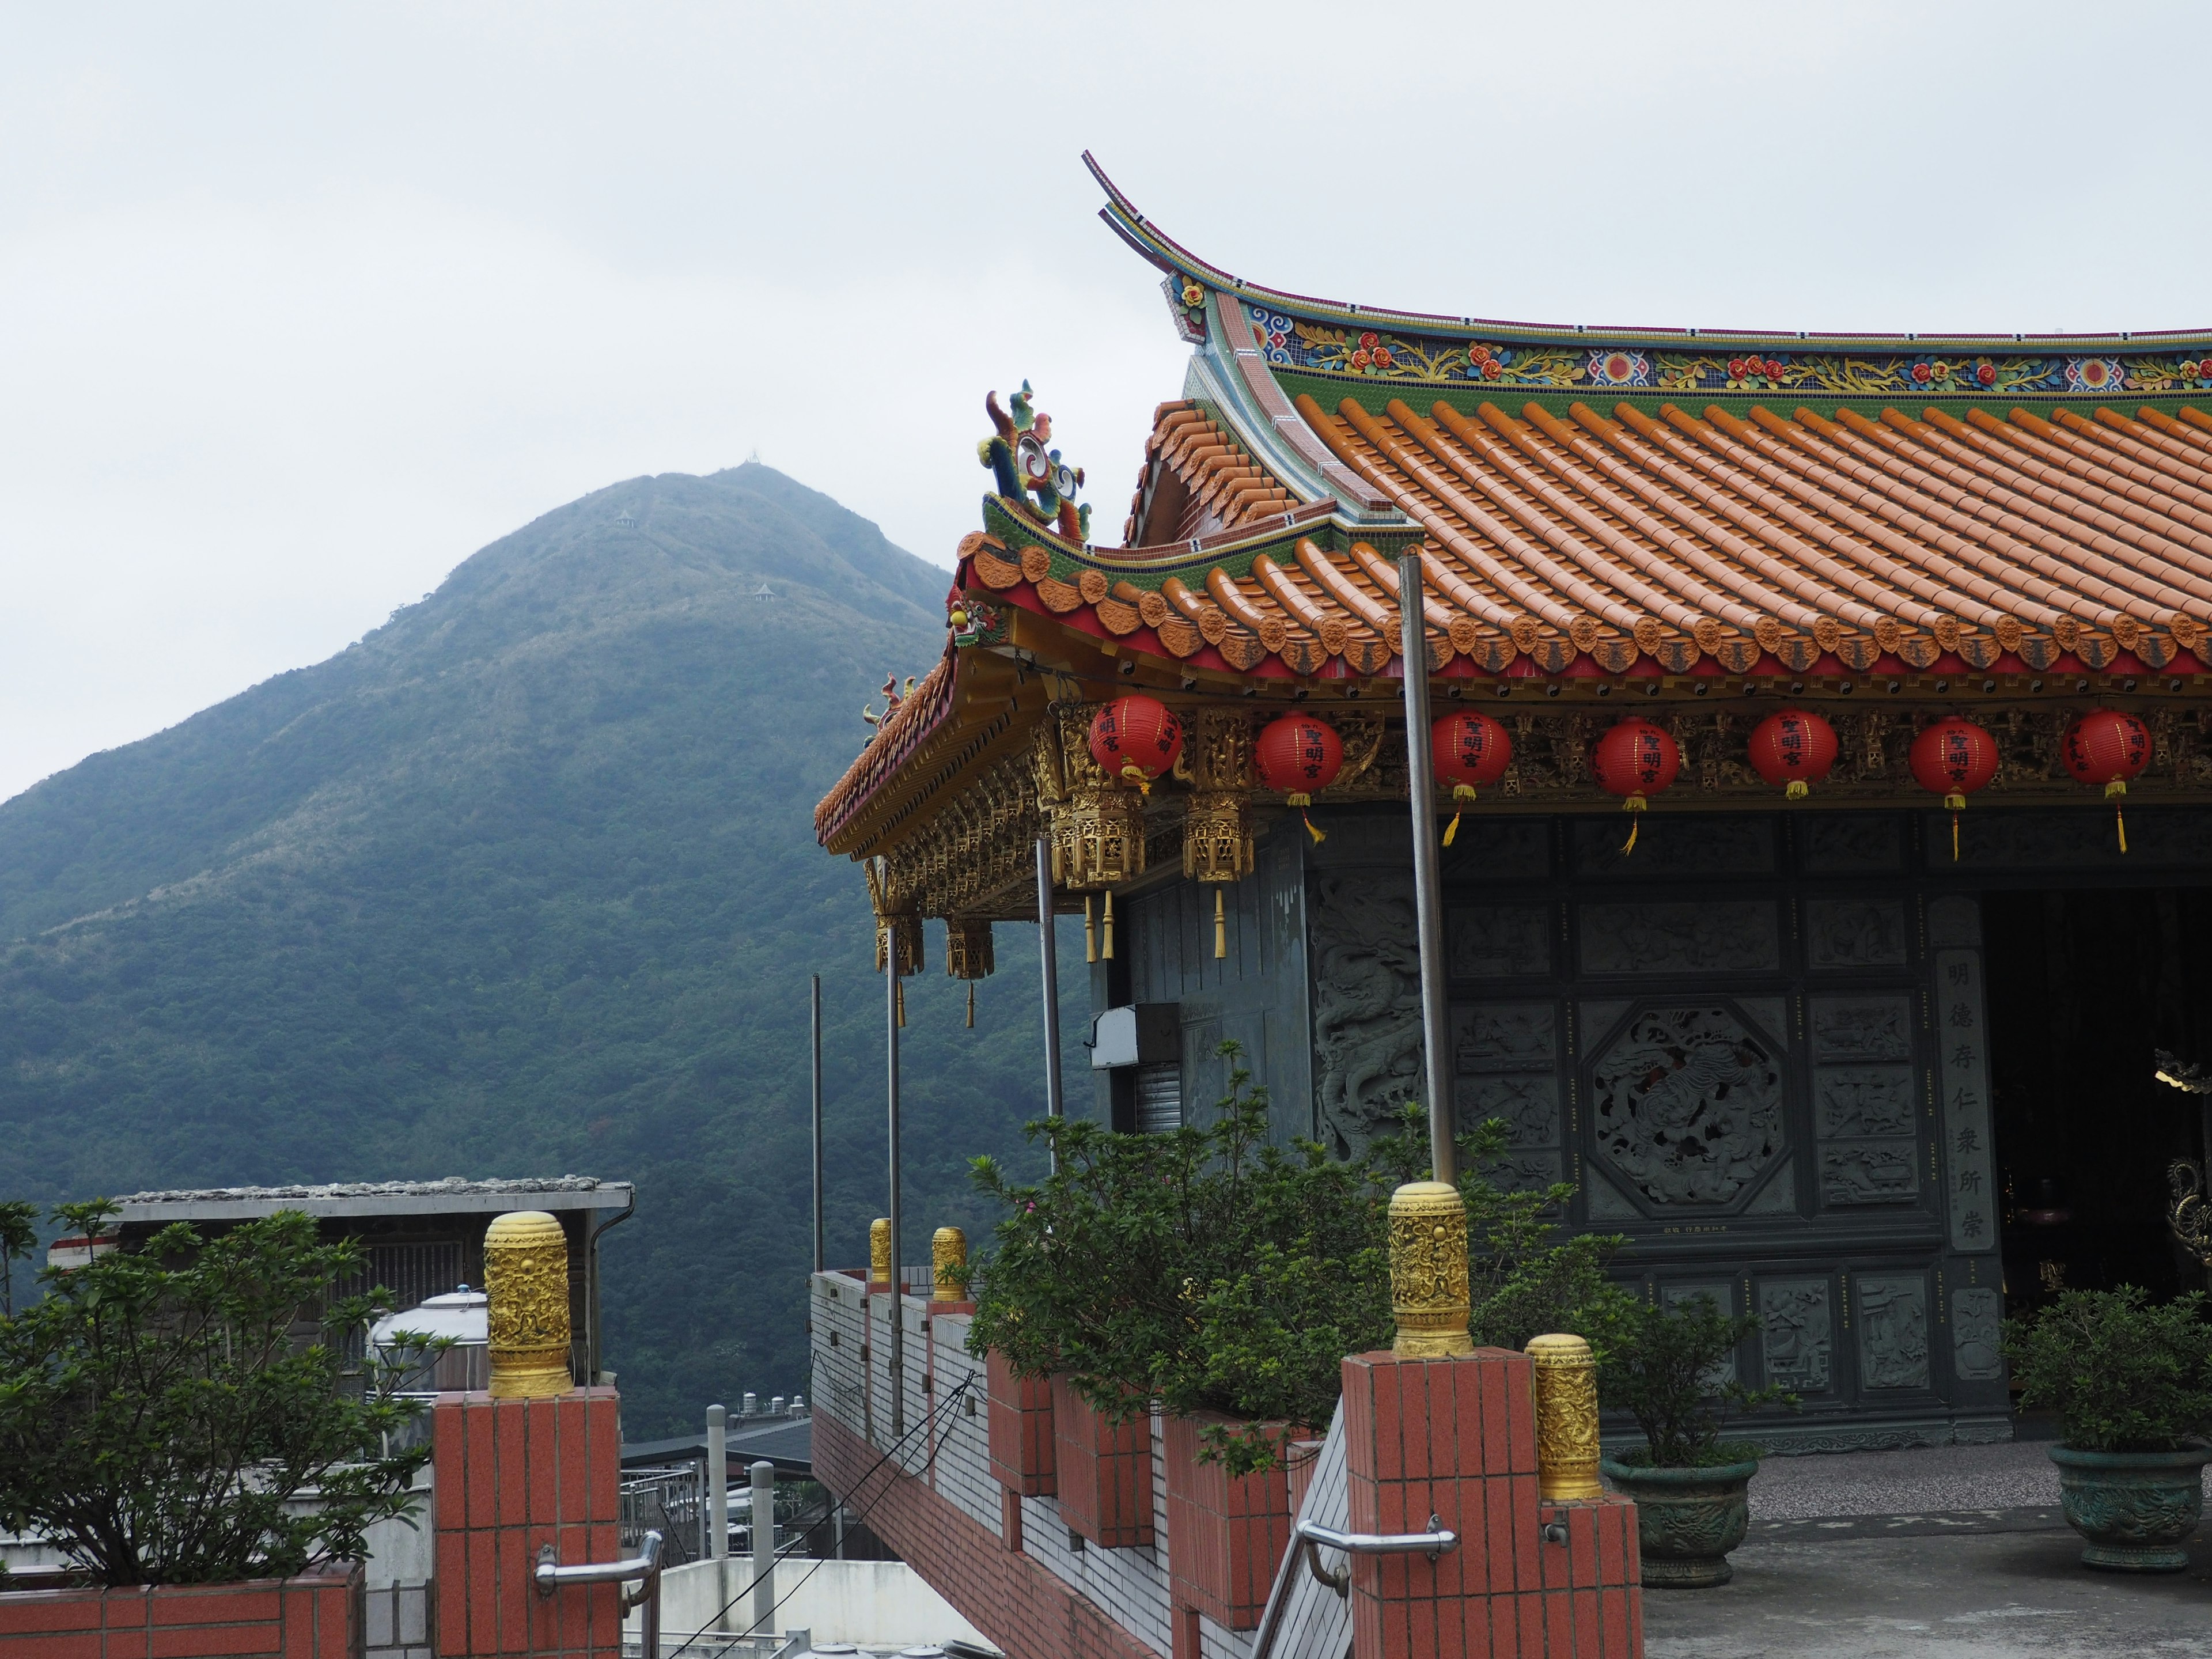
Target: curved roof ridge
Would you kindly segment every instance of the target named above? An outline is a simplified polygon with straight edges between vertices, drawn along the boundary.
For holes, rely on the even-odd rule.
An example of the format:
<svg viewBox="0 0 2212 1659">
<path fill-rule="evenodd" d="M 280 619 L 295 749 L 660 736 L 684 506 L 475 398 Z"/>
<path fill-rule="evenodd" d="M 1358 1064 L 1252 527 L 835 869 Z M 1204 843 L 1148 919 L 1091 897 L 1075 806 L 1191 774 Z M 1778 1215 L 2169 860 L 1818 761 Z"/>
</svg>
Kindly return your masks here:
<svg viewBox="0 0 2212 1659">
<path fill-rule="evenodd" d="M 2192 329 L 2081 332 L 2047 331 L 1981 332 L 1787 330 L 1760 328 L 1570 324 L 1445 314 L 1322 298 L 1249 281 L 1202 258 L 1156 226 L 1113 181 L 1087 149 L 1080 159 L 1109 199 L 1099 216 L 1134 252 L 1163 270 L 1293 315 L 1343 322 L 1403 324 L 1429 333 L 1482 337 L 1540 337 L 1587 342 L 1626 341 L 1680 343 L 1694 341 L 1769 345 L 1796 343 L 1810 349 L 1835 350 L 1858 342 L 1891 350 L 1915 346 L 1941 349 L 2043 346 L 2063 352 L 2070 348 L 2093 352 L 2130 346 L 2166 349 L 2191 341 L 2212 342 L 2212 325 Z"/>
</svg>

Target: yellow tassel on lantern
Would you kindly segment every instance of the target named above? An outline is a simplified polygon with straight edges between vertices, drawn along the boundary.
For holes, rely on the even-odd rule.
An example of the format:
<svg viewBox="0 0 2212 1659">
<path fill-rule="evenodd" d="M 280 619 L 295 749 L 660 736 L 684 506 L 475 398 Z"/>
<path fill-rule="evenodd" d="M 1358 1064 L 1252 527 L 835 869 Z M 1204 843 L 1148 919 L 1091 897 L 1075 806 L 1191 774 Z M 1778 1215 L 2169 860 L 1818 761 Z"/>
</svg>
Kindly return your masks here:
<svg viewBox="0 0 2212 1659">
<path fill-rule="evenodd" d="M 1785 786 L 1785 799 L 1792 802 L 1806 799 L 1809 794 L 1809 785 L 1802 780 L 1792 780 Z"/>
<path fill-rule="evenodd" d="M 1326 840 L 1326 835 L 1313 825 L 1306 809 L 1311 805 L 1310 793 L 1295 793 L 1286 796 L 1287 804 L 1300 809 L 1305 827 L 1315 843 L 1318 844 Z"/>
<path fill-rule="evenodd" d="M 2119 850 L 2124 855 L 2128 850 L 2125 836 L 2124 811 L 2118 803 L 2126 793 L 2125 780 L 2115 778 L 2107 783 L 2105 793 L 2106 799 L 2115 800 L 2115 814 Z"/>
<path fill-rule="evenodd" d="M 1094 963 L 1098 960 L 1092 902 L 1091 896 L 1086 895 L 1085 901 L 1085 963 Z"/>
<path fill-rule="evenodd" d="M 1113 896 L 1110 889 L 1105 892 L 1104 899 L 1101 959 L 1109 961 L 1114 960 L 1114 921 Z"/>
<path fill-rule="evenodd" d="M 1641 814 L 1645 811 L 1648 804 L 1645 797 L 1639 793 L 1631 793 L 1624 802 L 1624 810 L 1633 815 L 1631 833 L 1621 850 L 1623 857 L 1633 852 L 1640 829 Z"/>
<path fill-rule="evenodd" d="M 967 994 L 966 1028 L 970 1030 L 974 1029 L 975 1022 L 975 984 L 971 981 L 968 985 Z"/>
<path fill-rule="evenodd" d="M 1224 959 L 1227 954 L 1224 902 L 1222 889 L 1217 884 L 1214 912 L 1214 958 L 1218 960 Z"/>
<path fill-rule="evenodd" d="M 1956 793 L 1945 796 L 1944 805 L 1952 812 L 1952 835 L 1954 863 L 1960 857 L 1960 840 L 1959 815 L 1966 804 L 1966 796 Z"/>
<path fill-rule="evenodd" d="M 1442 837 L 1442 845 L 1448 848 L 1453 844 L 1464 805 L 1474 802 L 1478 798 L 1474 787 L 1463 783 L 1454 786 L 1453 797 L 1455 805 L 1455 812 Z"/>
<path fill-rule="evenodd" d="M 896 985 L 896 1025 L 902 1030 L 907 1025 L 907 1017 L 904 999 L 902 980 Z"/>
<path fill-rule="evenodd" d="M 1120 775 L 1125 782 L 1133 782 L 1143 795 L 1149 796 L 1152 780 L 1133 761 L 1124 759 Z"/>
</svg>

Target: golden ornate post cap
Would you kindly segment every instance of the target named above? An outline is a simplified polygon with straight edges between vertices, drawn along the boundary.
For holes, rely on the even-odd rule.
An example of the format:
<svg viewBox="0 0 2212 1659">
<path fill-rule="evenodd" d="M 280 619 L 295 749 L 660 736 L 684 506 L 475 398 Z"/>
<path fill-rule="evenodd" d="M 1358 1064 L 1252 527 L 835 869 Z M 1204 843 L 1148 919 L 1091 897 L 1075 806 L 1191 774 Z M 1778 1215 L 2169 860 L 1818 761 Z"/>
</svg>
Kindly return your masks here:
<svg viewBox="0 0 2212 1659">
<path fill-rule="evenodd" d="M 890 1281 L 890 1233 L 889 1218 L 878 1218 L 872 1223 L 870 1231 L 870 1268 L 869 1281 L 872 1288 L 878 1287 L 888 1288 Z"/>
<path fill-rule="evenodd" d="M 559 1220 L 544 1211 L 520 1211 L 500 1215 L 488 1227 L 484 1243 L 489 1368 L 489 1393 L 497 1398 L 541 1398 L 564 1394 L 575 1387 L 570 1370 L 570 1321 L 568 1242 Z"/>
<path fill-rule="evenodd" d="M 1593 1500 L 1603 1493 L 1599 1477 L 1599 1414 L 1594 1355 L 1586 1339 L 1571 1334 L 1548 1334 L 1532 1338 L 1523 1350 L 1534 1363 L 1540 1496 L 1547 1501 Z"/>
<path fill-rule="evenodd" d="M 1472 1353 L 1466 1206 L 1455 1186 L 1427 1180 L 1407 1183 L 1395 1191 L 1389 1206 L 1389 1226 L 1393 1310 L 1397 1330 L 1392 1352 L 1404 1357 L 1443 1357 Z"/>
<path fill-rule="evenodd" d="M 948 1275 L 948 1269 L 965 1267 L 967 1258 L 967 1241 L 963 1231 L 952 1225 L 938 1228 L 933 1237 L 933 1299 L 945 1304 L 966 1300 L 965 1285 Z"/>
</svg>

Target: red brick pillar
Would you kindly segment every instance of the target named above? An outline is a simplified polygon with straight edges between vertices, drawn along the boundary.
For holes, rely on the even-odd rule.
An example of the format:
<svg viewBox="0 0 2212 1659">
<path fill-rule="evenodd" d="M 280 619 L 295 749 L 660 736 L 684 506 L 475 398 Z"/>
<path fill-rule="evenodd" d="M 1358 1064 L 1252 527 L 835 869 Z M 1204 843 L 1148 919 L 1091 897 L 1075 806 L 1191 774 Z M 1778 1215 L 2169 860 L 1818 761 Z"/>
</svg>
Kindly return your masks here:
<svg viewBox="0 0 2212 1659">
<path fill-rule="evenodd" d="M 1462 1541 L 1431 1562 L 1425 1553 L 1351 1557 L 1355 1659 L 1640 1659 L 1640 1573 L 1633 1505 L 1610 1495 L 1584 1503 L 1543 1502 L 1538 1490 L 1533 1364 L 1522 1353 L 1480 1348 L 1468 1356 L 1433 1358 L 1400 1358 L 1386 1351 L 1348 1357 L 1342 1364 L 1350 1531 L 1399 1534 L 1426 1532 L 1432 1515 Z M 1553 1521 L 1565 1523 L 1565 1541 L 1547 1541 L 1542 1530 Z"/>
<path fill-rule="evenodd" d="M 618 1396 L 611 1388 L 593 1388 L 546 1399 L 495 1399 L 484 1393 L 441 1395 L 433 1411 L 436 1645 L 441 1659 L 526 1655 L 531 1659 L 621 1659 L 619 1585 L 564 1586 L 547 1598 L 531 1582 L 538 1551 L 550 1542 L 562 1565 L 619 1559 L 617 1527 L 620 1473 Z"/>
</svg>

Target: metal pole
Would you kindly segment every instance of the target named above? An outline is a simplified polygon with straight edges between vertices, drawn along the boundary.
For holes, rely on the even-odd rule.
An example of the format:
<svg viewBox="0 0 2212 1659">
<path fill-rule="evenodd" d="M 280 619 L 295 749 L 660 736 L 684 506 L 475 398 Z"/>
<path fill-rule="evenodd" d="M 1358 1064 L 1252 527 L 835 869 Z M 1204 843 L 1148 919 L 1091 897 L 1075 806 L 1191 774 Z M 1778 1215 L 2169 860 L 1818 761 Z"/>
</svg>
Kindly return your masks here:
<svg viewBox="0 0 2212 1659">
<path fill-rule="evenodd" d="M 821 1023 L 821 989 L 819 975 L 811 975 L 811 1112 L 813 1172 L 813 1272 L 819 1273 L 826 1270 L 824 1216 Z"/>
<path fill-rule="evenodd" d="M 1055 1120 L 1064 1114 L 1056 963 L 1056 950 L 1049 851 L 1047 839 L 1041 836 L 1036 844 L 1036 882 L 1044 1031 L 1046 1091 L 1048 1115 Z M 1057 1172 L 1057 1150 L 1052 1156 L 1052 1168 Z"/>
<path fill-rule="evenodd" d="M 775 1507 L 775 1463 L 763 1459 L 750 1465 L 751 1503 L 750 1527 L 754 1577 L 752 1632 L 758 1634 L 771 1633 L 775 1603 L 775 1573 L 776 1558 Z"/>
<path fill-rule="evenodd" d="M 1401 620 L 1401 648 L 1419 949 L 1425 1091 L 1434 1180 L 1455 1183 L 1455 1110 L 1450 1085 L 1446 975 L 1430 729 L 1428 665 L 1421 555 L 1407 550 L 1398 561 Z"/>
<path fill-rule="evenodd" d="M 726 1430 L 726 1408 L 719 1403 L 707 1407 L 707 1480 L 708 1534 L 708 1554 L 711 1559 L 721 1559 L 727 1554 Z"/>
<path fill-rule="evenodd" d="M 890 1341 L 889 1378 L 892 1407 L 891 1431 L 895 1438 L 903 1437 L 903 1324 L 902 1301 L 899 1043 L 897 1017 L 899 980 L 896 924 L 887 921 L 885 927 L 887 1081 L 888 1085 L 889 1279 L 887 1306 Z"/>
</svg>

